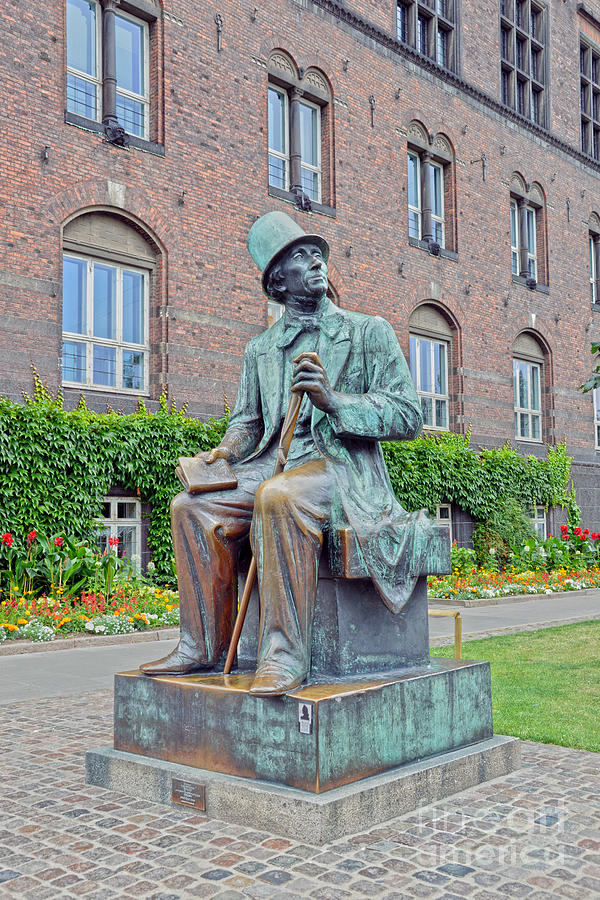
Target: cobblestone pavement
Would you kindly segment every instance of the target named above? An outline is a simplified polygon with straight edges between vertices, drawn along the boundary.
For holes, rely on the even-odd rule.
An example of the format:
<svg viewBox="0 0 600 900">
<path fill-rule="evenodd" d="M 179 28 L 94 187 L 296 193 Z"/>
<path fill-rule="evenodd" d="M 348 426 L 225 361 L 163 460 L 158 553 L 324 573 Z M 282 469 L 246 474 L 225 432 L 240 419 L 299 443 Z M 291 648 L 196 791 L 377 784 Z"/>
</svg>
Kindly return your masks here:
<svg viewBox="0 0 600 900">
<path fill-rule="evenodd" d="M 228 899 L 309 897 L 336 900 L 347 898 L 477 898 L 569 898 L 585 900 L 600 896 L 600 754 L 530 743 L 523 744 L 523 770 L 361 833 L 318 847 L 208 818 L 192 811 L 167 808 L 84 784 L 84 750 L 111 744 L 112 691 L 102 691 L 60 698 L 23 701 L 0 707 L 0 897 L 39 898 L 84 897 L 93 900 L 124 897 L 163 900 L 192 897 Z"/>
</svg>

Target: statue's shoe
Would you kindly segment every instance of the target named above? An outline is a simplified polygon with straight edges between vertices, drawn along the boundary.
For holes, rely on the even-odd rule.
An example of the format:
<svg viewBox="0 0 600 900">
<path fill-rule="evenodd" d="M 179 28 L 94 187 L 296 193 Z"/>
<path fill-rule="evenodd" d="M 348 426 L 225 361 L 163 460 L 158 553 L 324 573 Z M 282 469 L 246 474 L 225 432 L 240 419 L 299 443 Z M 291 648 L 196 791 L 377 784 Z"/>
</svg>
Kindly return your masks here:
<svg viewBox="0 0 600 900">
<path fill-rule="evenodd" d="M 270 666 L 262 666 L 257 671 L 252 685 L 249 690 L 250 694 L 256 696 L 278 696 L 290 692 L 302 684 L 306 677 L 306 673 L 295 674 L 288 671 Z"/>
<path fill-rule="evenodd" d="M 157 661 L 142 664 L 139 668 L 142 673 L 152 676 L 184 675 L 200 670 L 213 669 L 213 665 L 183 653 L 179 648 L 175 648 L 172 652 L 165 657 Z"/>
</svg>

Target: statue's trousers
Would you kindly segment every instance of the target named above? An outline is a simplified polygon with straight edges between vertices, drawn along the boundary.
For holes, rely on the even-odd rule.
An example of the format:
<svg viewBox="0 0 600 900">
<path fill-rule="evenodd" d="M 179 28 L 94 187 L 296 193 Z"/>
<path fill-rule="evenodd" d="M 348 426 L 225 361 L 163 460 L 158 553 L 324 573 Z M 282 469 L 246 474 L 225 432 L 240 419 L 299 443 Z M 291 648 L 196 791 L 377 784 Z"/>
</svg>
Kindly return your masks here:
<svg viewBox="0 0 600 900">
<path fill-rule="evenodd" d="M 258 668 L 306 675 L 310 665 L 311 628 L 317 587 L 317 575 L 324 530 L 329 518 L 333 477 L 326 461 L 313 459 L 273 477 L 266 474 L 273 467 L 270 453 L 265 459 L 233 467 L 239 486 L 233 490 L 194 495 L 184 492 L 176 496 L 171 504 L 172 528 L 179 585 L 181 628 L 181 648 L 186 654 L 214 666 L 228 649 L 237 601 L 237 560 L 242 543 L 250 535 L 252 550 L 256 559 L 261 612 L 258 658 Z"/>
</svg>

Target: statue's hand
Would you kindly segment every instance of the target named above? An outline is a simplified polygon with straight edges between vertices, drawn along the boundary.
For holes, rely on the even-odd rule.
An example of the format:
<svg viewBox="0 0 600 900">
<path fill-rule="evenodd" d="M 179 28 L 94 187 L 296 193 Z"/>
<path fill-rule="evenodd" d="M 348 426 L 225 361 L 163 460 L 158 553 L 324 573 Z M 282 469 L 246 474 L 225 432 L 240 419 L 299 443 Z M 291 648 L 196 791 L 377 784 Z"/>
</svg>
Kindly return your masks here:
<svg viewBox="0 0 600 900">
<path fill-rule="evenodd" d="M 222 458 L 228 461 L 232 458 L 232 452 L 230 448 L 222 446 L 217 446 L 206 455 L 205 462 L 210 465 L 215 462 L 217 459 Z"/>
<path fill-rule="evenodd" d="M 296 392 L 304 392 L 308 394 L 313 405 L 325 412 L 334 412 L 336 408 L 336 393 L 330 385 L 326 372 L 317 354 L 312 353 L 303 353 L 294 359 L 294 368 L 291 391 Z"/>
</svg>

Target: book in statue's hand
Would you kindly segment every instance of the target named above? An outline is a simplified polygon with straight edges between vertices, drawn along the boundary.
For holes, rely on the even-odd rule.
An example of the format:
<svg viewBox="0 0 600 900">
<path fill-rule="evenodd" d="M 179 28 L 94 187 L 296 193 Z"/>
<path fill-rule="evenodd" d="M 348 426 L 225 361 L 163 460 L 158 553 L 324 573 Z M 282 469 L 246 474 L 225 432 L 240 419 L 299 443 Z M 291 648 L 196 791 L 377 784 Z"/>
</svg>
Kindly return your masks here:
<svg viewBox="0 0 600 900">
<path fill-rule="evenodd" d="M 237 487 L 238 483 L 237 479 L 227 460 L 223 458 L 217 458 L 214 463 L 207 464 L 206 459 L 208 452 L 192 457 L 180 457 L 176 468 L 175 473 L 185 489 L 191 494 L 215 490 L 233 489 Z"/>
</svg>

